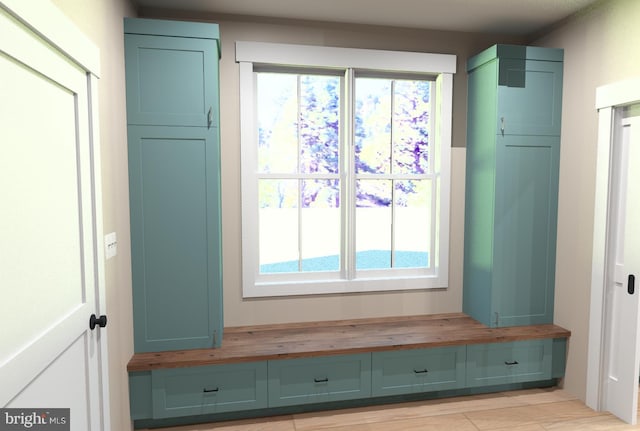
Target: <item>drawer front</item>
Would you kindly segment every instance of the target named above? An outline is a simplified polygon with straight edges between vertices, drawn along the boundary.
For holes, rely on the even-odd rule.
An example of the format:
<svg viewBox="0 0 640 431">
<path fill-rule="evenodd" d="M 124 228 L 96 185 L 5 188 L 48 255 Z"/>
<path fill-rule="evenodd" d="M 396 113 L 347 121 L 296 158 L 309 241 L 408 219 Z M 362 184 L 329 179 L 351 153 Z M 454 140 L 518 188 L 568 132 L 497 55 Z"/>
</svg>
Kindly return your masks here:
<svg viewBox="0 0 640 431">
<path fill-rule="evenodd" d="M 362 354 L 269 361 L 268 367 L 269 379 L 269 407 L 273 407 L 354 399 L 371 397 L 371 353 Z"/>
<path fill-rule="evenodd" d="M 372 395 L 377 396 L 393 395 L 462 388 L 465 384 L 465 374 L 466 346 L 449 347 L 428 349 L 381 352 L 373 352 L 372 357 Z"/>
<path fill-rule="evenodd" d="M 467 386 L 485 386 L 551 379 L 552 357 L 552 338 L 543 340 L 534 340 L 506 343 L 499 343 L 476 345 L 468 345 L 467 350 Z"/>
<path fill-rule="evenodd" d="M 152 393 L 153 419 L 234 411 L 267 407 L 267 362 L 250 363 L 174 369 L 152 370 Z"/>
</svg>

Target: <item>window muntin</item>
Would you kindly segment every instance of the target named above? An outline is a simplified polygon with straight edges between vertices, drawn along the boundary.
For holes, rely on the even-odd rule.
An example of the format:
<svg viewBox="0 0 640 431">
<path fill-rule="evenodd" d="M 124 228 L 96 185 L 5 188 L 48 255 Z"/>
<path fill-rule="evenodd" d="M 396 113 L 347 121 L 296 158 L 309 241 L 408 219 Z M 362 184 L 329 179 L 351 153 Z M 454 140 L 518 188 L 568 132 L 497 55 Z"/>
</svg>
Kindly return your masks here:
<svg viewBox="0 0 640 431">
<path fill-rule="evenodd" d="M 237 57 L 241 68 L 243 232 L 243 296 L 258 296 L 446 287 L 448 264 L 448 210 L 452 72 L 455 68 L 455 56 L 237 42 Z M 336 67 L 337 60 L 349 57 L 366 68 Z M 402 60 L 403 68 L 394 67 L 394 59 Z M 434 64 L 423 69 L 422 62 Z M 274 62 L 265 61 L 273 53 Z"/>
</svg>

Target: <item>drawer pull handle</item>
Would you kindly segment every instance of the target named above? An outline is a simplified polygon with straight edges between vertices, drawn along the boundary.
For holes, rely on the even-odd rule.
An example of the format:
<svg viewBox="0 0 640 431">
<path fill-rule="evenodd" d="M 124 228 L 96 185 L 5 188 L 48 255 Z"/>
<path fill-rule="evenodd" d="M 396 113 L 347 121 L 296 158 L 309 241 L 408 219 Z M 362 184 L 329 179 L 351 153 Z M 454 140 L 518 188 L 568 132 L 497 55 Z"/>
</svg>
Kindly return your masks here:
<svg viewBox="0 0 640 431">
<path fill-rule="evenodd" d="M 317 383 L 324 383 L 328 382 L 329 379 L 326 377 L 324 378 L 314 378 L 314 382 Z"/>
<path fill-rule="evenodd" d="M 413 370 L 415 374 L 421 374 L 428 373 L 428 370 L 427 369 L 417 370 L 415 369 Z"/>
<path fill-rule="evenodd" d="M 203 391 L 203 393 L 214 393 L 219 391 L 219 387 L 217 387 L 213 389 L 208 389 L 204 388 Z"/>
<path fill-rule="evenodd" d="M 514 361 L 510 362 L 509 361 L 505 361 L 505 365 L 510 366 L 514 365 L 518 365 L 519 364 L 518 361 Z"/>
</svg>

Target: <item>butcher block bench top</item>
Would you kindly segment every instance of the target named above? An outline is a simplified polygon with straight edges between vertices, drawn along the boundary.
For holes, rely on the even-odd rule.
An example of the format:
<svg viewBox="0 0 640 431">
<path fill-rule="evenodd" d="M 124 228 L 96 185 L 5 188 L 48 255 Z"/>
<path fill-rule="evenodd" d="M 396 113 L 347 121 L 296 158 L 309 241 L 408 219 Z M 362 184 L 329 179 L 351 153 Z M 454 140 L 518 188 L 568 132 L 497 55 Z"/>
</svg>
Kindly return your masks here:
<svg viewBox="0 0 640 431">
<path fill-rule="evenodd" d="M 332 355 L 464 345 L 493 343 L 552 338 L 567 338 L 571 335 L 570 331 L 552 324 L 490 328 L 462 313 L 428 315 L 298 323 L 235 327 L 225 328 L 221 347 L 217 348 L 141 353 L 134 354 L 126 369 L 131 372 L 170 368 L 176 368 L 282 359 L 302 358 Z"/>
</svg>

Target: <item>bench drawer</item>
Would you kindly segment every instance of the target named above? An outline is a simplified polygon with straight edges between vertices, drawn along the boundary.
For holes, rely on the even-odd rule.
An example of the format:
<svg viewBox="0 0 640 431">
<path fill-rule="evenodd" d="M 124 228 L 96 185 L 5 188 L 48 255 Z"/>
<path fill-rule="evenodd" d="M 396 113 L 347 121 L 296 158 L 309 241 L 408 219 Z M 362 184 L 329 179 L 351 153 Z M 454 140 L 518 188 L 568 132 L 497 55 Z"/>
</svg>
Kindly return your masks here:
<svg viewBox="0 0 640 431">
<path fill-rule="evenodd" d="M 267 407 L 267 367 L 265 362 L 207 366 L 175 369 L 161 369 L 152 371 L 151 376 L 153 417 L 155 419 L 263 408 Z"/>
<path fill-rule="evenodd" d="M 377 396 L 393 395 L 462 388 L 465 384 L 465 370 L 466 346 L 454 346 L 441 348 L 376 352 L 372 353 L 372 395 Z"/>
<path fill-rule="evenodd" d="M 467 386 L 471 387 L 515 383 L 530 381 L 546 380 L 551 378 L 552 360 L 552 339 L 543 339 L 504 343 L 496 343 L 467 346 Z"/>
<path fill-rule="evenodd" d="M 299 404 L 306 404 L 353 399 L 366 398 L 371 395 L 371 353 L 361 354 L 268 361 L 269 389 L 269 407 L 275 407 Z"/>
</svg>

